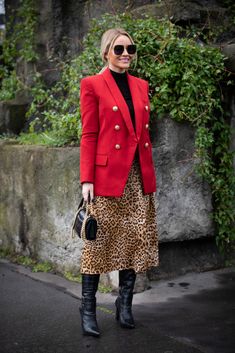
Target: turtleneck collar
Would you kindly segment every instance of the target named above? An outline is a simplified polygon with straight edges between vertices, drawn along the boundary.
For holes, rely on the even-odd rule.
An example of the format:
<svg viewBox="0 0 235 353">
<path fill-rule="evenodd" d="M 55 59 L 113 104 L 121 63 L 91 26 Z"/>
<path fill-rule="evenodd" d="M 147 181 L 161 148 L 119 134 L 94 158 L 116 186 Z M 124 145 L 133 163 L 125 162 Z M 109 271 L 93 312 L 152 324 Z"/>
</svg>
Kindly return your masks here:
<svg viewBox="0 0 235 353">
<path fill-rule="evenodd" d="M 123 79 L 127 77 L 127 73 L 126 71 L 122 73 L 117 72 L 112 70 L 109 68 L 109 69 L 111 73 L 114 78 Z"/>
</svg>

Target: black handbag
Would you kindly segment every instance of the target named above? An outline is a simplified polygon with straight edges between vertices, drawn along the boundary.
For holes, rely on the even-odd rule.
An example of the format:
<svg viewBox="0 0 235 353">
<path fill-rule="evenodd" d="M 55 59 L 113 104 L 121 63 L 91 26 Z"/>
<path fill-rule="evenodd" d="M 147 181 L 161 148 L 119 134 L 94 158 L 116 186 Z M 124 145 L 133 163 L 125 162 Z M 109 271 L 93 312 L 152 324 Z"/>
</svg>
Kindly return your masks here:
<svg viewBox="0 0 235 353">
<path fill-rule="evenodd" d="M 82 199 L 78 207 L 72 227 L 72 237 L 76 233 L 78 237 L 79 237 L 84 240 L 94 240 L 96 239 L 97 227 L 97 221 L 94 216 L 90 214 L 91 208 L 91 202 L 86 202 Z"/>
</svg>

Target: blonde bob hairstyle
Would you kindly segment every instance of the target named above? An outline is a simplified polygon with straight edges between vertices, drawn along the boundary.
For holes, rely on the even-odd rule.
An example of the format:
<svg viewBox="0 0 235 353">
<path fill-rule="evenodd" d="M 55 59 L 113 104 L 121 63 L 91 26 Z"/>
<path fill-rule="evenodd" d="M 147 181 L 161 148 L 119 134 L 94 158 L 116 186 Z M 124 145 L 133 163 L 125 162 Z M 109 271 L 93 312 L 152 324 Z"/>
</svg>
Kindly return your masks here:
<svg viewBox="0 0 235 353">
<path fill-rule="evenodd" d="M 107 60 L 106 56 L 107 56 L 115 41 L 119 36 L 123 35 L 127 36 L 130 40 L 133 45 L 134 43 L 134 42 L 132 38 L 128 32 L 121 28 L 112 28 L 114 29 L 110 29 L 103 33 L 101 40 L 101 56 L 103 61 L 107 66 Z"/>
</svg>

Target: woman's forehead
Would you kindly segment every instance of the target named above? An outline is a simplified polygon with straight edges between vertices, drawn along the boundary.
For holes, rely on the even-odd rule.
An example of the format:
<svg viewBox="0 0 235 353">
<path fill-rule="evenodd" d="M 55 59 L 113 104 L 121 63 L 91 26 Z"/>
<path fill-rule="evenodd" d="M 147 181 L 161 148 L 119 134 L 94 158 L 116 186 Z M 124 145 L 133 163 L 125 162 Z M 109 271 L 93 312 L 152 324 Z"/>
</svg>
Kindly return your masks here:
<svg viewBox="0 0 235 353">
<path fill-rule="evenodd" d="M 132 44 L 132 43 L 129 37 L 125 35 L 121 35 L 114 41 L 113 45 L 121 45 Z"/>
</svg>

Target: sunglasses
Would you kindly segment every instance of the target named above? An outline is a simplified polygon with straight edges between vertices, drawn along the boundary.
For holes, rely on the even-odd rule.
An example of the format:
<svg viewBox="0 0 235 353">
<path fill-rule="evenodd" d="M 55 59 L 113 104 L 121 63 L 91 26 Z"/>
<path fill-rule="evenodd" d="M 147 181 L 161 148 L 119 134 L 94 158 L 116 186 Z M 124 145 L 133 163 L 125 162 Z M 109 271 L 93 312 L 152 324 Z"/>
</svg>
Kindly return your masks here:
<svg viewBox="0 0 235 353">
<path fill-rule="evenodd" d="M 127 52 L 130 55 L 132 55 L 136 53 L 136 45 L 132 44 L 131 44 L 124 47 L 124 45 L 115 45 L 113 49 L 115 55 L 119 55 L 123 54 L 125 47 Z"/>
</svg>

